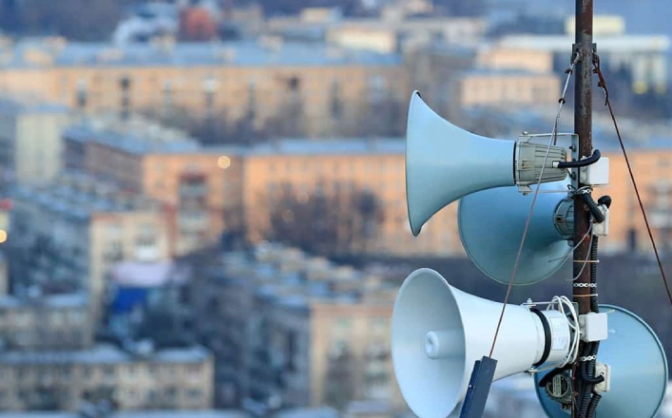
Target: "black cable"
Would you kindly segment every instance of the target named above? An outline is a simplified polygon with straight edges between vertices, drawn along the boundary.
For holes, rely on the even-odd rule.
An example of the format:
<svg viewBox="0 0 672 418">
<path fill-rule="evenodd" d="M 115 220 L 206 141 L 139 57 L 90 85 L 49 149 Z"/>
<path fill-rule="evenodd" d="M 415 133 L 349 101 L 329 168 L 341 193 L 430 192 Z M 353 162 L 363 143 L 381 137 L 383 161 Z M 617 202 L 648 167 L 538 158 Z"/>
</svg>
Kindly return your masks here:
<svg viewBox="0 0 672 418">
<path fill-rule="evenodd" d="M 609 209 L 612 203 L 612 199 L 611 196 L 605 195 L 598 199 L 598 204 L 601 205 L 605 205 Z"/>
<path fill-rule="evenodd" d="M 594 393 L 589 405 L 587 413 L 587 418 L 595 418 L 595 416 L 598 404 L 602 397 L 599 393 Z"/>
<path fill-rule="evenodd" d="M 589 209 L 594 218 L 597 223 L 601 223 L 605 221 L 605 216 L 600 209 L 598 203 L 593 200 L 591 193 L 582 193 L 581 196 L 584 202 Z"/>
<path fill-rule="evenodd" d="M 588 361 L 581 362 L 580 375 L 582 380 L 593 385 L 601 383 L 604 381 L 604 376 L 599 376 L 595 377 L 596 360 L 590 360 Z M 587 356 L 596 356 L 599 349 L 599 342 L 595 342 L 586 345 Z"/>
<path fill-rule="evenodd" d="M 597 162 L 601 157 L 601 152 L 596 148 L 593 153 L 590 157 L 577 161 L 565 161 L 559 162 L 557 168 L 576 168 L 585 167 L 593 164 Z"/>
<path fill-rule="evenodd" d="M 668 298 L 672 305 L 672 288 L 668 282 L 658 249 L 649 222 L 629 158 L 620 131 L 609 97 L 609 93 L 606 81 L 600 67 L 599 60 L 599 55 L 594 54 L 594 71 L 599 77 L 600 81 L 599 85 L 603 90 L 605 94 L 605 103 L 608 107 L 626 164 L 630 178 L 632 182 L 639 205 L 645 224 L 648 235 L 652 245 L 657 262 Z"/>
</svg>

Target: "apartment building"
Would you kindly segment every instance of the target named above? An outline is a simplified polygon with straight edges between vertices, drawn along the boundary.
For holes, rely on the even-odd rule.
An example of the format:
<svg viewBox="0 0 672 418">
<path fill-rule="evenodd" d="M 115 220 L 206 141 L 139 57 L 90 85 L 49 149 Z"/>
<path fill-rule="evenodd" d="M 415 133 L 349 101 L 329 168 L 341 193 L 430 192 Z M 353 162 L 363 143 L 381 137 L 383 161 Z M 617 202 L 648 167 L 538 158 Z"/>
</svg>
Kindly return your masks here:
<svg viewBox="0 0 672 418">
<path fill-rule="evenodd" d="M 210 409 L 212 401 L 213 360 L 208 351 L 198 347 L 165 349 L 154 351 L 131 352 L 109 345 L 96 345 L 87 349 L 77 350 L 39 351 L 0 351 L 0 372 L 3 378 L 0 384 L 0 410 L 18 411 L 49 410 L 76 411 L 82 402 L 110 401 L 119 410 L 167 409 L 180 410 Z"/>
<path fill-rule="evenodd" d="M 263 239 L 270 223 L 270 215 L 274 207 L 274 198 L 288 185 L 300 199 L 312 194 L 345 195 L 367 190 L 377 196 L 383 216 L 375 234 L 365 248 L 355 247 L 356 251 L 362 251 L 405 255 L 420 254 L 463 254 L 459 240 L 456 221 L 457 205 L 452 205 L 437 214 L 423 229 L 423 233 L 417 238 L 413 238 L 408 226 L 405 181 L 405 144 L 403 139 L 374 139 L 370 140 L 334 139 L 317 142 L 299 139 L 287 139 L 252 147 L 246 153 L 244 168 L 244 204 L 249 234 L 254 242 Z M 351 211 L 353 207 L 345 209 Z"/>
<path fill-rule="evenodd" d="M 75 350 L 88 348 L 93 343 L 94 327 L 88 297 L 82 293 L 56 295 L 21 297 L 7 295 L 0 297 L 0 339 L 4 350 L 30 351 L 43 350 Z"/>
<path fill-rule="evenodd" d="M 322 258 L 312 258 L 299 251 L 275 245 L 258 246 L 254 255 L 242 253 L 225 255 L 222 266 L 198 273 L 190 283 L 196 330 L 217 358 L 216 383 L 217 402 L 223 405 L 243 404 L 250 410 L 268 411 L 274 408 L 313 407 L 326 404 L 342 407 L 353 399 L 372 399 L 390 403 L 400 408 L 403 404 L 394 379 L 389 349 L 389 327 L 396 286 L 388 285 L 377 276 L 333 264 Z"/>
<path fill-rule="evenodd" d="M 451 95 L 455 107 L 462 110 L 478 107 L 493 107 L 505 109 L 519 108 L 546 107 L 551 108 L 555 106 L 561 93 L 561 82 L 559 76 L 550 72 L 544 73 L 532 72 L 521 70 L 495 70 L 483 69 L 464 72 L 454 80 L 451 90 Z"/>
<path fill-rule="evenodd" d="M 24 183 L 38 183 L 52 180 L 60 170 L 62 146 L 60 133 L 67 123 L 69 118 L 68 110 L 65 106 L 57 104 L 49 104 L 26 98 L 5 98 L 0 98 L 0 172 L 4 181 L 14 181 Z"/>
<path fill-rule="evenodd" d="M 97 118 L 71 127 L 63 133 L 66 167 L 91 173 L 96 176 L 111 179 L 125 190 L 155 199 L 167 214 L 170 254 L 181 255 L 218 242 L 224 228 L 235 229 L 239 221 L 243 185 L 242 167 L 236 147 L 204 148 L 182 131 L 167 128 L 142 118 L 134 118 L 124 121 L 114 118 Z"/>
<path fill-rule="evenodd" d="M 257 41 L 219 43 L 184 43 L 164 42 L 121 46 L 109 44 L 87 44 L 69 43 L 62 39 L 50 39 L 39 41 L 21 41 L 3 50 L 0 68 L 0 90 L 12 93 L 34 94 L 47 100 L 67 105 L 77 111 L 88 113 L 112 112 L 125 116 L 135 113 L 148 113 L 170 119 L 190 115 L 197 118 L 215 118 L 232 123 L 246 119 L 259 129 L 289 117 L 289 109 L 301 108 L 300 116 L 290 123 L 300 123 L 309 137 L 328 134 L 344 120 L 360 120 L 374 102 L 382 98 L 404 99 L 407 93 L 405 72 L 399 54 L 346 49 L 324 44 L 308 44 L 285 42 L 277 38 L 264 37 Z M 334 102 L 339 102 L 335 113 Z"/>
<path fill-rule="evenodd" d="M 40 288 L 47 294 L 82 291 L 87 291 L 92 297 L 91 301 L 94 308 L 98 306 L 104 294 L 106 275 L 112 265 L 124 260 L 149 262 L 167 259 L 170 255 L 169 251 L 167 222 L 160 207 L 152 200 L 124 192 L 112 183 L 107 183 L 84 174 L 61 175 L 57 182 L 40 186 L 18 186 L 12 191 L 13 206 L 10 218 L 10 237 L 7 242 L 7 253 L 10 260 L 11 290 L 13 294 L 27 294 L 34 285 Z"/>
</svg>

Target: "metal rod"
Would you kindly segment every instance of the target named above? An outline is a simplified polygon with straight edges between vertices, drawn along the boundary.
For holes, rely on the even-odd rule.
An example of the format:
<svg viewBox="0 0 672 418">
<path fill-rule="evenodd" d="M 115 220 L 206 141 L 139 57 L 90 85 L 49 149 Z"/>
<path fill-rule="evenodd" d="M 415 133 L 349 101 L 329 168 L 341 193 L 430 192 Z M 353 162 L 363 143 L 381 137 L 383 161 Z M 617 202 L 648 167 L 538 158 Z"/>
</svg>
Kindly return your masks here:
<svg viewBox="0 0 672 418">
<path fill-rule="evenodd" d="M 579 53 L 579 60 L 575 72 L 575 132 L 579 135 L 578 159 L 592 155 L 592 78 L 593 42 L 593 0 L 576 0 L 575 52 Z M 573 255 L 574 261 L 573 266 L 575 283 L 590 283 L 590 269 L 582 269 L 583 261 L 589 258 L 590 243 L 582 239 L 590 227 L 590 212 L 578 193 L 574 198 L 574 242 L 581 243 L 575 247 Z M 579 314 L 585 314 L 590 312 L 590 296 L 593 289 L 588 287 L 581 287 L 573 286 L 573 300 L 578 304 Z M 580 168 L 574 170 L 578 184 L 577 189 L 583 186 L 580 181 Z M 576 408 L 572 408 L 572 418 L 577 416 Z M 581 343 L 579 352 L 583 352 L 583 343 Z M 573 376 L 576 376 L 576 366 L 574 368 Z"/>
</svg>

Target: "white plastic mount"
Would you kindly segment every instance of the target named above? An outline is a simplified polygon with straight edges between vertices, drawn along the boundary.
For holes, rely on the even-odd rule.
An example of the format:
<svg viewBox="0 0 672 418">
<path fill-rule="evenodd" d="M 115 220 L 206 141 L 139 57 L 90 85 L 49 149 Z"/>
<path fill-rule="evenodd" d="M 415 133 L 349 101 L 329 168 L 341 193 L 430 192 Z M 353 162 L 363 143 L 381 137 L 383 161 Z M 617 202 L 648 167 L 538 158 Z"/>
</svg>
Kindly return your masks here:
<svg viewBox="0 0 672 418">
<path fill-rule="evenodd" d="M 581 327 L 581 340 L 585 342 L 593 342 L 606 340 L 608 337 L 608 318 L 606 313 L 594 313 L 592 312 L 587 314 L 579 315 L 579 323 Z"/>
</svg>

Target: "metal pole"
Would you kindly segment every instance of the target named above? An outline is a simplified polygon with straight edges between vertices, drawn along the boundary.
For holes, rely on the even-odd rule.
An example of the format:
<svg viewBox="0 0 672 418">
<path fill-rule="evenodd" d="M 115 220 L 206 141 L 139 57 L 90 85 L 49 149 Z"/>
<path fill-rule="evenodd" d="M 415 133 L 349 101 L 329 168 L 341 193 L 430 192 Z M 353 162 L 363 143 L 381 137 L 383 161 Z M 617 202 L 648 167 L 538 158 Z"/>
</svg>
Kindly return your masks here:
<svg viewBox="0 0 672 418">
<path fill-rule="evenodd" d="M 593 33 L 593 0 L 576 0 L 576 28 L 575 51 L 580 57 L 575 70 L 575 132 L 579 137 L 578 150 L 575 150 L 574 155 L 577 160 L 592 155 L 592 85 Z M 590 283 L 590 267 L 582 268 L 589 255 L 590 249 L 590 240 L 585 240 L 577 246 L 573 254 L 573 271 L 574 277 L 578 277 L 574 283 Z M 590 212 L 583 202 L 581 196 L 577 195 L 574 198 L 574 242 L 578 243 L 587 233 L 590 226 Z M 573 299 L 578 305 L 580 314 L 590 313 L 590 300 L 588 296 L 595 290 L 589 287 L 575 287 L 573 289 Z M 576 182 L 581 188 L 580 177 L 577 177 Z M 580 169 L 575 169 L 574 173 L 579 176 Z M 579 351 L 583 353 L 583 343 Z M 576 410 L 571 415 L 575 417 Z"/>
</svg>

